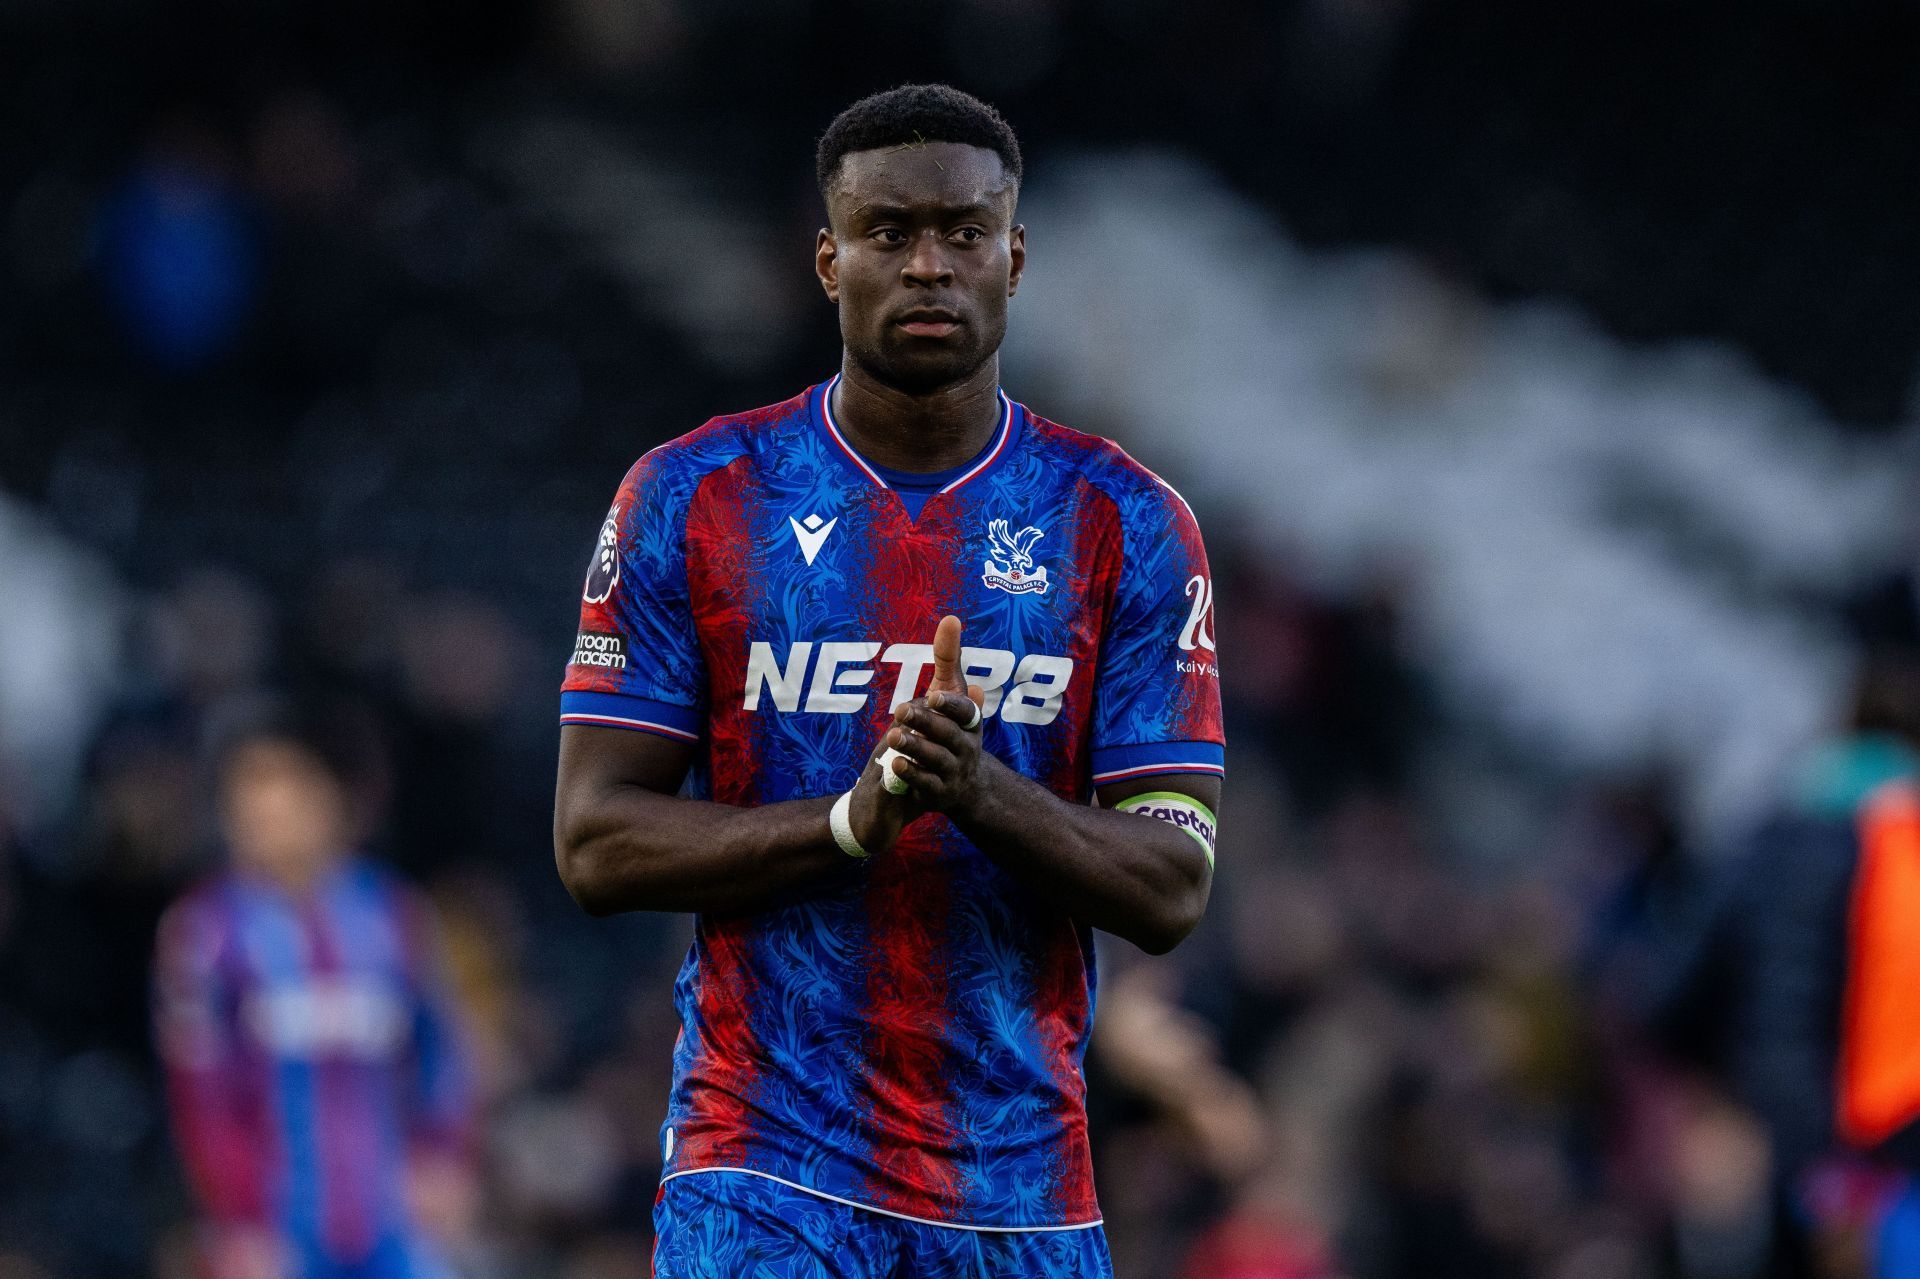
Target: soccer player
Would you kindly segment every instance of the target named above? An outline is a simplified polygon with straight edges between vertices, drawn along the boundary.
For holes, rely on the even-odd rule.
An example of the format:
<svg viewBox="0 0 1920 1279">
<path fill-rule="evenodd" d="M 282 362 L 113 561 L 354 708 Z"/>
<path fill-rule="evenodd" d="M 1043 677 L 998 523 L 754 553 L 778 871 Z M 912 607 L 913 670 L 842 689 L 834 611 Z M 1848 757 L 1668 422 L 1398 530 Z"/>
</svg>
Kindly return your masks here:
<svg viewBox="0 0 1920 1279">
<path fill-rule="evenodd" d="M 226 750 L 220 769 L 220 818 L 233 865 L 175 904 L 161 923 L 155 972 L 156 1024 L 180 1152 L 204 1219 L 207 1272 L 215 1279 L 424 1279 L 445 1274 L 410 1209 L 408 1197 L 463 1198 L 469 1091 L 453 1015 L 437 978 L 426 906 L 377 867 L 346 852 L 350 825 L 342 769 L 327 733 L 308 716 L 288 715 L 252 726 Z"/>
<path fill-rule="evenodd" d="M 1110 442 L 1048 422 L 1000 390 L 997 353 L 1027 253 L 1015 209 L 1022 169 L 1016 137 L 995 110 L 956 89 L 916 84 L 863 99 L 838 116 L 820 141 L 816 167 L 830 222 L 818 235 L 814 269 L 839 318 L 845 352 L 839 374 L 784 403 L 718 419 L 641 457 L 616 494 L 586 578 L 580 630 L 563 689 L 555 852 L 565 884 L 588 911 L 696 911 L 695 939 L 675 987 L 681 1022 L 663 1149 L 655 1261 L 657 1275 L 1098 1275 L 1112 1272 L 1091 1179 L 1081 1062 L 1094 1003 L 1094 927 L 1162 954 L 1194 928 L 1207 900 L 1223 749 L 1208 567 L 1193 515 L 1175 492 Z"/>
</svg>

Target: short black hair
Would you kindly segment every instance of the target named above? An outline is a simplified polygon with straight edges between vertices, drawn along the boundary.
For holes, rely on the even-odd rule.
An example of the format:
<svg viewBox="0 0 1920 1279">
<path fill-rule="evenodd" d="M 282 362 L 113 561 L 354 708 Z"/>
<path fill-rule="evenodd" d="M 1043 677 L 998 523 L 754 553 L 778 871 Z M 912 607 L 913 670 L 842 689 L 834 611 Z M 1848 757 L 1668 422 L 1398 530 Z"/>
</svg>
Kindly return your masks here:
<svg viewBox="0 0 1920 1279">
<path fill-rule="evenodd" d="M 216 777 L 223 784 L 241 753 L 251 746 L 268 743 L 292 746 L 344 788 L 363 780 L 368 760 L 367 727 L 349 701 L 307 693 L 293 694 L 264 694 L 229 709 L 224 722 L 213 726 L 213 759 Z"/>
<path fill-rule="evenodd" d="M 816 177 L 824 199 L 844 156 L 852 152 L 929 142 L 949 142 L 975 146 L 995 152 L 1017 187 L 1023 175 L 1022 155 L 1013 129 L 994 107 L 965 92 L 944 84 L 907 84 L 865 97 L 846 108 L 834 119 L 820 139 L 816 154 Z"/>
</svg>

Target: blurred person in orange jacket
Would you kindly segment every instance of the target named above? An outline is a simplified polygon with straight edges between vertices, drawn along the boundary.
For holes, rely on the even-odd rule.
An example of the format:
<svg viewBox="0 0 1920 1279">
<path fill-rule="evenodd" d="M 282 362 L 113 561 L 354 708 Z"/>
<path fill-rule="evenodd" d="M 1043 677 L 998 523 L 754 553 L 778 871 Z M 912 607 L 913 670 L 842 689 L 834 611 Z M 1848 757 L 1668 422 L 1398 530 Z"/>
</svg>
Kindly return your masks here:
<svg viewBox="0 0 1920 1279">
<path fill-rule="evenodd" d="M 1776 1152 L 1781 1202 L 1799 1228 L 1817 1273 L 1839 1279 L 1920 1275 L 1920 927 L 1920 648 L 1882 632 L 1862 634 L 1868 646 L 1847 731 L 1815 751 L 1789 803 L 1756 834 L 1691 938 L 1673 981 L 1659 996 L 1661 1018 L 1679 1037 L 1704 1050 L 1768 1127 Z"/>
</svg>

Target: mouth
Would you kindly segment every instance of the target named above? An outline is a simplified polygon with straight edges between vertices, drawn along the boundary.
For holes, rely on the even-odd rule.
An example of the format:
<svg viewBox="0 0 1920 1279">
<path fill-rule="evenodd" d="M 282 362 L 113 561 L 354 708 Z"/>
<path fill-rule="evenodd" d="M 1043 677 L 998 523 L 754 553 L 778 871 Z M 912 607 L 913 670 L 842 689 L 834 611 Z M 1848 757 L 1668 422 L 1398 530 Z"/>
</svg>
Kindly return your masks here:
<svg viewBox="0 0 1920 1279">
<path fill-rule="evenodd" d="M 952 334 L 961 324 L 960 318 L 955 312 L 936 308 L 915 308 L 897 317 L 894 323 L 904 331 L 912 336 L 928 338 L 940 338 Z"/>
</svg>

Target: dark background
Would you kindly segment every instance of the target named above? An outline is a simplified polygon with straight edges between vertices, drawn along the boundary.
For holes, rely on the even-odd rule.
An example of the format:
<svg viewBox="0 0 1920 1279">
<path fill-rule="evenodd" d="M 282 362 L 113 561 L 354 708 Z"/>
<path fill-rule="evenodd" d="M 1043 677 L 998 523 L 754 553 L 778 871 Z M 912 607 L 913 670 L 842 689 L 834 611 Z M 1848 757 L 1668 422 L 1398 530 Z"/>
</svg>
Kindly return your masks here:
<svg viewBox="0 0 1920 1279">
<path fill-rule="evenodd" d="M 436 894 L 485 1045 L 484 1201 L 460 1253 L 471 1274 L 592 1276 L 643 1267 L 682 923 L 578 916 L 550 870 L 551 710 L 580 574 L 609 494 L 634 456 L 714 414 L 784 398 L 833 369 L 838 335 L 806 269 L 818 212 L 812 140 L 848 100 L 906 80 L 947 79 L 994 101 L 1020 130 L 1035 191 L 1073 156 L 1171 150 L 1214 172 L 1311 256 L 1374 246 L 1408 252 L 1475 307 L 1545 299 L 1582 312 L 1627 353 L 1706 342 L 1812 405 L 1798 430 L 1878 449 L 1907 434 L 1919 333 L 1920 10 L 1902 3 L 1152 3 L 777 4 L 641 2 L 168 4 L 0 0 L 0 494 L 19 523 L 1 590 L 43 651 L 112 653 L 104 671 L 0 745 L 0 1149 L 0 1275 L 183 1274 L 191 1212 L 169 1150 L 147 1034 L 145 969 L 158 910 L 211 861 L 203 751 L 221 717 L 262 688 L 323 689 L 362 716 L 387 855 Z M 1668 767 L 1561 768 L 1432 689 L 1443 661 L 1409 628 L 1404 580 L 1318 581 L 1225 497 L 1187 484 L 1214 553 L 1234 758 L 1220 883 L 1207 927 L 1172 958 L 1148 964 L 1111 947 L 1108 1047 L 1091 1060 L 1101 1185 L 1122 1275 L 1222 1274 L 1241 1243 L 1268 1275 L 1759 1275 L 1794 1263 L 1775 1247 L 1710 1249 L 1746 1269 L 1698 1269 L 1683 1241 L 1772 1213 L 1767 1137 L 1722 1083 L 1644 1013 L 1663 925 L 1708 897 L 1715 851 L 1685 827 Z M 1437 758 L 1493 775 L 1526 854 L 1496 866 L 1459 831 L 1472 788 L 1434 782 Z M 51 615 L 26 609 L 28 546 L 76 603 Z M 516 1150 L 576 1151 L 587 1132 L 605 1157 L 574 1178 Z M 1828 621 L 1855 582 L 1795 603 Z M 1158 1092 L 1169 1071 L 1208 1081 L 1183 1103 Z M 1111 428 L 1035 396 L 1039 410 L 1097 432 Z M 1284 411 L 1271 442 L 1248 468 L 1285 460 Z"/>
</svg>

